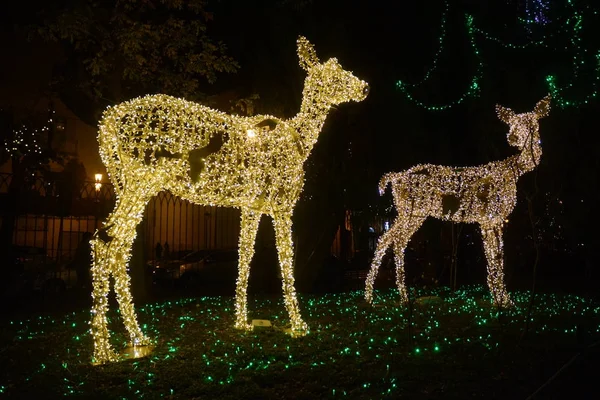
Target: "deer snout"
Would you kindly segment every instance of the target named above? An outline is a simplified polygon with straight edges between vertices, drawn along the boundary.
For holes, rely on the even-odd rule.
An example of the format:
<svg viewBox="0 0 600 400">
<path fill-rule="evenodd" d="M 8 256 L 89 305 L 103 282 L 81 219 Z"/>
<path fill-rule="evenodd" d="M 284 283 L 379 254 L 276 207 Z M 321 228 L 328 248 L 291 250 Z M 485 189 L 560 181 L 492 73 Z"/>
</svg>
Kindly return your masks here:
<svg viewBox="0 0 600 400">
<path fill-rule="evenodd" d="M 360 84 L 355 89 L 355 94 L 353 100 L 357 101 L 358 102 L 362 101 L 366 98 L 369 93 L 370 89 L 369 84 L 363 81 L 360 81 Z"/>
</svg>

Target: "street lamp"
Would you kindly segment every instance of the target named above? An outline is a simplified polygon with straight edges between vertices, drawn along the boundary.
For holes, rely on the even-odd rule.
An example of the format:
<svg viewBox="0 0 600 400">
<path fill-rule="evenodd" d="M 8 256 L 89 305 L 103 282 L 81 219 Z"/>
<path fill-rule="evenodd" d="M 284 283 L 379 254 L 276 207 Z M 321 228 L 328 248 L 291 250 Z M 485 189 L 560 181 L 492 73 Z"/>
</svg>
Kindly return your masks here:
<svg viewBox="0 0 600 400">
<path fill-rule="evenodd" d="M 95 174 L 95 190 L 97 194 L 99 193 L 102 185 L 101 180 L 102 182 L 102 174 Z"/>
</svg>

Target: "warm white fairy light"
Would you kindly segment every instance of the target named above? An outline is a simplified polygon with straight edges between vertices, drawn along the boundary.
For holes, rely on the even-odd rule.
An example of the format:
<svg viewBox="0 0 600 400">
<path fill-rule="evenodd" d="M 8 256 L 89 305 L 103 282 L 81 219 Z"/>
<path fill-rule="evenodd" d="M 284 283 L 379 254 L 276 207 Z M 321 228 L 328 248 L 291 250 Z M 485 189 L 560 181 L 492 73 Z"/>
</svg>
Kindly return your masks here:
<svg viewBox="0 0 600 400">
<path fill-rule="evenodd" d="M 396 280 L 402 302 L 408 302 L 404 276 L 404 251 L 411 237 L 429 216 L 456 223 L 479 223 L 482 233 L 485 253 L 488 263 L 488 275 L 487 282 L 495 304 L 501 306 L 509 306 L 511 301 L 505 287 L 503 268 L 503 226 L 516 205 L 517 181 L 521 175 L 537 167 L 542 153 L 539 134 L 538 119 L 547 116 L 550 108 L 550 96 L 538 102 L 533 112 L 518 114 L 501 106 L 496 107 L 499 118 L 511 127 L 507 136 L 509 144 L 518 148 L 520 153 L 505 160 L 479 166 L 459 168 L 433 165 L 418 165 L 402 172 L 384 174 L 378 188 L 382 194 L 391 182 L 394 202 L 398 215 L 390 229 L 384 233 L 379 240 L 366 282 L 365 298 L 370 304 L 373 299 L 373 287 L 379 266 L 387 249 L 393 245 L 397 275 Z"/>
<path fill-rule="evenodd" d="M 101 363 L 117 359 L 109 343 L 106 313 L 108 308 L 109 276 L 113 276 L 121 313 L 133 344 L 144 345 L 150 342 L 139 328 L 130 293 L 127 266 L 136 229 L 148 200 L 164 189 L 196 204 L 236 207 L 241 208 L 241 230 L 239 242 L 239 272 L 236 291 L 236 328 L 253 329 L 247 322 L 247 290 L 250 262 L 253 256 L 255 239 L 261 215 L 266 214 L 273 218 L 283 283 L 284 301 L 290 318 L 292 335 L 303 335 L 308 327 L 301 318 L 294 286 L 291 217 L 304 183 L 303 165 L 317 139 L 326 117 L 332 106 L 352 100 L 361 101 L 366 97 L 369 85 L 342 68 L 335 58 L 320 64 L 312 45 L 301 36 L 297 41 L 300 64 L 307 72 L 300 113 L 287 121 L 268 115 L 245 117 L 233 116 L 185 100 L 163 95 L 153 95 L 135 99 L 110 108 L 104 113 L 99 132 L 100 154 L 117 193 L 117 202 L 114 210 L 92 240 L 93 256 L 93 316 L 91 326 L 94 342 L 94 361 Z"/>
<path fill-rule="evenodd" d="M 50 109 L 48 119 L 44 125 L 39 129 L 29 129 L 24 123 L 20 129 L 13 130 L 13 136 L 10 140 L 5 138 L 4 145 L 4 149 L 13 157 L 17 157 L 34 154 L 40 155 L 43 153 L 42 146 L 37 140 L 49 132 L 53 122 L 53 117 L 55 113 L 54 109 Z"/>
</svg>

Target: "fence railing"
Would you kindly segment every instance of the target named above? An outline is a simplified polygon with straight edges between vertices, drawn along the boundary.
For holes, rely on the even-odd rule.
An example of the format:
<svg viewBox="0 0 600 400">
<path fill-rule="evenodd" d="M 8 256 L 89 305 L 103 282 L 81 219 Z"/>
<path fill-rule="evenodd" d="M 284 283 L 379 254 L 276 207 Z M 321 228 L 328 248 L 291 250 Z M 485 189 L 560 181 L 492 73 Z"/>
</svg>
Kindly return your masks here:
<svg viewBox="0 0 600 400">
<path fill-rule="evenodd" d="M 114 206 L 116 198 L 112 185 L 104 182 L 99 188 L 94 181 L 67 183 L 38 176 L 28 176 L 16 187 L 11 187 L 12 174 L 2 173 L 0 177 L 0 214 L 3 223 L 14 220 L 12 245 L 35 250 L 29 252 L 43 255 L 47 264 L 67 264 L 72 259 L 84 232 L 95 233 Z M 236 247 L 239 230 L 239 210 L 196 205 L 162 191 L 147 204 L 139 239 L 143 241 L 144 255 L 148 261 L 157 258 L 157 244 L 161 244 L 161 257 L 177 258 L 191 252 L 206 249 L 232 249 Z"/>
</svg>

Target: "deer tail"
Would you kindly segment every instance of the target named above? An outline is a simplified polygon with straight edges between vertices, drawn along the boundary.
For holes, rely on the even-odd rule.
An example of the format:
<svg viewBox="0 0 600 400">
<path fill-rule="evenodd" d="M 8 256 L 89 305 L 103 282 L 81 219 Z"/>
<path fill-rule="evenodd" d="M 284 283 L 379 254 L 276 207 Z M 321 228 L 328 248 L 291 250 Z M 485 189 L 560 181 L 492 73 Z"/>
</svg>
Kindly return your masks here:
<svg viewBox="0 0 600 400">
<path fill-rule="evenodd" d="M 117 118 L 117 113 L 114 107 L 108 107 L 105 111 L 99 124 L 98 139 L 100 157 L 107 170 L 109 179 L 113 185 L 114 189 L 118 196 L 122 194 L 125 183 L 119 167 L 121 163 L 121 149 L 119 137 Z"/>
<path fill-rule="evenodd" d="M 383 175 L 379 183 L 379 191 L 380 195 L 384 194 L 388 185 L 393 182 L 397 179 L 398 175 L 399 174 L 391 172 Z"/>
</svg>

